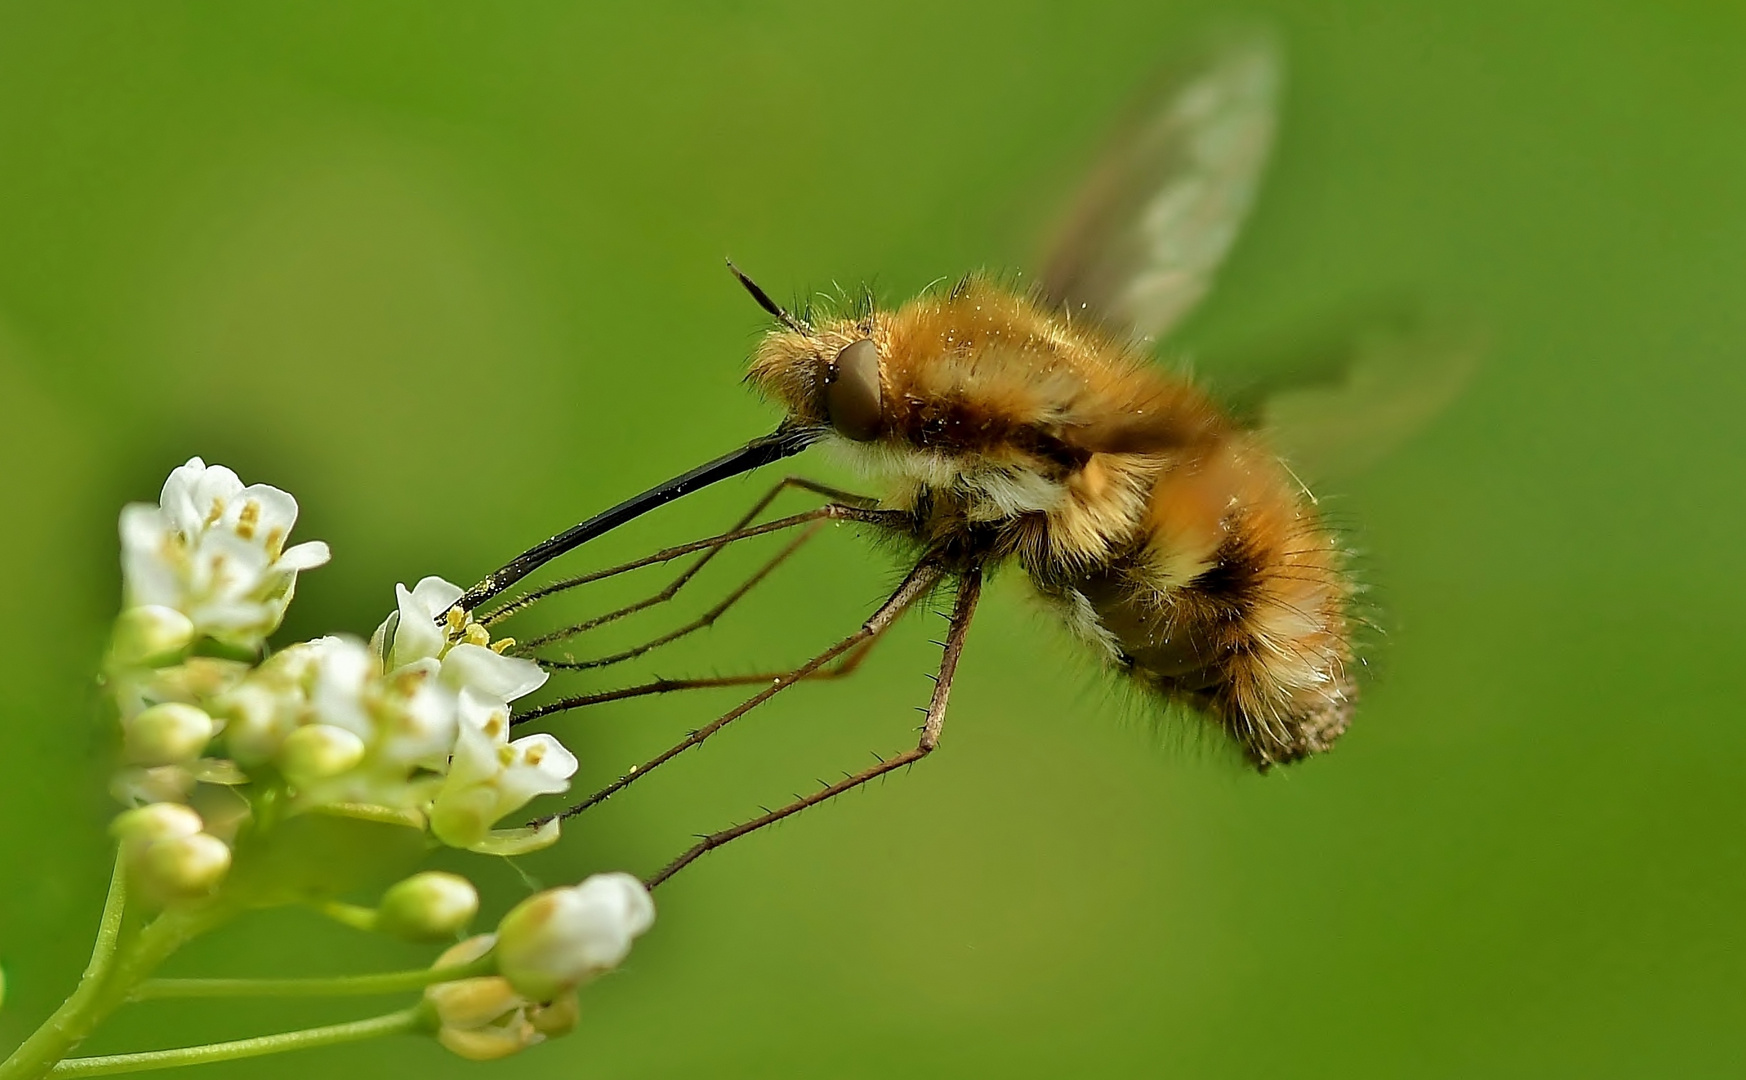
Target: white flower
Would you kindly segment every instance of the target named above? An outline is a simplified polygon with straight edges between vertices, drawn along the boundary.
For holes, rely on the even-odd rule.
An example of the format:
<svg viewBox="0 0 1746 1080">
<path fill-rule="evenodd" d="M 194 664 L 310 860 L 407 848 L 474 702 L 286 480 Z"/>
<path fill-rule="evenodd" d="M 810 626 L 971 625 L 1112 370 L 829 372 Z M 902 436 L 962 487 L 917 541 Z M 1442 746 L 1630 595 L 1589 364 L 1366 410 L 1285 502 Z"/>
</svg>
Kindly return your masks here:
<svg viewBox="0 0 1746 1080">
<path fill-rule="evenodd" d="M 507 703 L 533 691 L 545 683 L 548 674 L 532 661 L 503 655 L 489 646 L 489 633 L 482 625 L 467 621 L 462 613 L 450 611 L 464 591 L 440 577 L 425 577 L 409 590 L 402 584 L 396 584 L 397 610 L 378 627 L 371 639 L 371 647 L 389 673 L 433 660 L 440 661 L 442 681 L 457 691 L 470 688 Z"/>
<path fill-rule="evenodd" d="M 505 704 L 469 687 L 460 692 L 458 715 L 459 733 L 444 781 L 431 810 L 431 828 L 438 838 L 451 846 L 472 848 L 488 840 L 493 824 L 539 795 L 565 792 L 577 767 L 576 759 L 553 735 L 537 734 L 509 741 L 509 711 Z"/>
<path fill-rule="evenodd" d="M 159 606 L 183 613 L 197 632 L 235 646 L 254 649 L 276 629 L 294 592 L 297 573 L 327 563 L 330 551 L 322 541 L 284 547 L 297 515 L 297 503 L 288 493 L 266 485 L 244 486 L 234 472 L 221 466 L 208 466 L 197 457 L 170 473 L 157 506 L 134 504 L 124 508 L 120 519 L 125 607 Z"/>
<path fill-rule="evenodd" d="M 274 759 L 291 733 L 303 725 L 317 722 L 339 727 L 366 741 L 373 732 L 373 725 L 358 703 L 374 664 L 361 642 L 339 637 L 326 637 L 295 644 L 277 653 L 213 699 L 214 711 L 228 720 L 223 737 L 231 755 L 248 766 Z"/>
<path fill-rule="evenodd" d="M 521 994 L 534 1001 L 549 1001 L 600 973 L 615 967 L 627 956 L 634 939 L 649 929 L 656 916 L 652 899 L 640 881 L 627 873 L 594 874 L 576 886 L 546 890 L 524 901 L 508 913 L 498 926 L 496 951 L 500 974 Z"/>
<path fill-rule="evenodd" d="M 371 647 L 382 659 L 384 667 L 391 671 L 420 660 L 440 658 L 449 641 L 439 621 L 464 591 L 439 577 L 429 576 L 422 579 L 410 591 L 402 584 L 396 584 L 397 608 L 378 628 L 371 640 Z"/>
</svg>

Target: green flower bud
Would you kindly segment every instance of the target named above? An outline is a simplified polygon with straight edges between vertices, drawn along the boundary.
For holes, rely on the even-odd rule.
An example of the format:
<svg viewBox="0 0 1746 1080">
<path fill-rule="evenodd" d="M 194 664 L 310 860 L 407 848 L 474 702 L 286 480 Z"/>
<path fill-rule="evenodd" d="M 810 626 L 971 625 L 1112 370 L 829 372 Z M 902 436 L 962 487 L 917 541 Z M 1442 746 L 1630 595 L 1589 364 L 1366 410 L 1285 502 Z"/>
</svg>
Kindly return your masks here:
<svg viewBox="0 0 1746 1080">
<path fill-rule="evenodd" d="M 465 878 L 451 873 L 429 871 L 416 874 L 397 883 L 385 892 L 377 914 L 376 929 L 390 935 L 414 941 L 434 941 L 452 938 L 464 930 L 478 912 L 479 898 L 474 886 Z"/>
<path fill-rule="evenodd" d="M 341 774 L 351 769 L 361 761 L 366 751 L 365 744 L 357 735 L 346 729 L 326 724 L 312 724 L 298 728 L 287 735 L 279 750 L 278 762 L 281 769 L 293 782 L 305 784 Z"/>
<path fill-rule="evenodd" d="M 136 867 L 142 883 L 150 893 L 166 899 L 193 898 L 211 892 L 223 879 L 231 866 L 230 848 L 217 838 L 205 833 L 197 834 L 151 842 L 140 854 Z"/>
<path fill-rule="evenodd" d="M 161 840 L 182 838 L 200 833 L 204 825 L 200 815 L 188 807 L 177 803 L 159 802 L 124 811 L 113 820 L 110 827 L 111 834 L 124 843 L 145 844 Z"/>
<path fill-rule="evenodd" d="M 214 734 L 215 726 L 210 716 L 196 707 L 176 702 L 167 702 L 149 707 L 124 723 L 124 748 L 129 761 L 144 766 L 158 766 L 178 764 L 198 758 Z"/>
<path fill-rule="evenodd" d="M 144 665 L 173 658 L 191 643 L 195 635 L 195 626 L 185 614 L 172 608 L 159 605 L 145 605 L 124 610 L 116 620 L 111 643 L 111 661 L 113 665 L 125 667 Z"/>
</svg>

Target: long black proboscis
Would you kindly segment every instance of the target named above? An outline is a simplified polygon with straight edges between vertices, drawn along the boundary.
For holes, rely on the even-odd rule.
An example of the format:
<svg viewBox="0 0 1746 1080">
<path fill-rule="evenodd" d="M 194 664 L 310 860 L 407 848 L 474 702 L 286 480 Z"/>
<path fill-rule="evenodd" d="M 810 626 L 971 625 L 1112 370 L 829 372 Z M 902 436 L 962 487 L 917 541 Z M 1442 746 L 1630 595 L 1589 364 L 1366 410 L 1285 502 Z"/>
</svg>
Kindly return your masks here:
<svg viewBox="0 0 1746 1080">
<path fill-rule="evenodd" d="M 495 597 L 544 564 L 656 508 L 709 485 L 793 455 L 817 439 L 814 431 L 785 425 L 771 434 L 754 440 L 744 446 L 637 495 L 538 544 L 474 585 L 455 604 L 462 609 L 472 610 Z"/>
</svg>

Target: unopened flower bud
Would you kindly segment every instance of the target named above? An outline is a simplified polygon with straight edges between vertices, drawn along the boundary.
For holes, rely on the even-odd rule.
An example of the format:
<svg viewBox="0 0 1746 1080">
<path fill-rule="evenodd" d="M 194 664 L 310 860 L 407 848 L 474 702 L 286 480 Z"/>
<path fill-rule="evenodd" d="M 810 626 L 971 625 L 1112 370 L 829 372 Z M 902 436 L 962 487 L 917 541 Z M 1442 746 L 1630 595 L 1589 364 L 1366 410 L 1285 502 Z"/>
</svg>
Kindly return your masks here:
<svg viewBox="0 0 1746 1080">
<path fill-rule="evenodd" d="M 353 768 L 364 756 L 366 747 L 361 738 L 346 729 L 326 724 L 311 724 L 296 729 L 286 736 L 279 750 L 278 762 L 285 775 L 295 783 L 308 783 L 340 774 Z"/>
<path fill-rule="evenodd" d="M 124 749 L 129 760 L 143 766 L 163 766 L 187 762 L 199 756 L 213 736 L 215 728 L 211 717 L 199 708 L 178 702 L 166 702 L 149 707 L 124 723 Z"/>
<path fill-rule="evenodd" d="M 425 996 L 439 1023 L 437 1037 L 441 1045 L 463 1058 L 480 1062 L 509 1056 L 545 1038 L 527 1019 L 528 1001 L 497 975 L 454 980 L 426 987 Z M 433 967 L 439 968 L 469 964 L 490 952 L 495 942 L 494 935 L 479 935 L 455 945 L 439 956 Z"/>
<path fill-rule="evenodd" d="M 209 892 L 222 881 L 231 864 L 230 848 L 217 838 L 205 833 L 155 841 L 143 849 L 136 867 L 148 891 L 165 898 L 192 898 Z"/>
<path fill-rule="evenodd" d="M 487 1061 L 500 1059 L 516 1053 L 544 1039 L 524 1017 L 520 1009 L 508 1013 L 498 1022 L 471 1029 L 446 1026 L 439 1027 L 437 1037 L 440 1044 L 457 1055 L 471 1061 Z"/>
<path fill-rule="evenodd" d="M 453 937 L 465 929 L 477 913 L 480 900 L 474 886 L 465 878 L 451 873 L 428 871 L 416 874 L 395 884 L 385 892 L 378 910 L 376 929 L 388 934 L 413 941 L 435 941 Z"/>
<path fill-rule="evenodd" d="M 654 920 L 654 905 L 640 880 L 623 872 L 593 875 L 576 886 L 547 890 L 523 901 L 505 916 L 498 928 L 499 970 L 519 992 L 536 1002 L 548 1002 L 593 976 L 617 966 L 630 951 L 632 940 L 647 930 Z"/>
<path fill-rule="evenodd" d="M 202 831 L 203 821 L 199 814 L 187 806 L 175 803 L 155 803 L 124 811 L 113 820 L 110 827 L 111 834 L 121 841 L 142 844 L 191 836 Z"/>
<path fill-rule="evenodd" d="M 144 605 L 124 610 L 117 619 L 113 633 L 111 649 L 111 662 L 119 666 L 134 666 L 172 658 L 189 644 L 195 636 L 195 626 L 188 616 L 172 608 L 160 605 Z"/>
<path fill-rule="evenodd" d="M 579 1004 L 576 992 L 572 990 L 560 995 L 547 1004 L 531 1007 L 527 1012 L 527 1018 L 537 1032 L 551 1039 L 572 1032 L 579 1022 Z"/>
</svg>

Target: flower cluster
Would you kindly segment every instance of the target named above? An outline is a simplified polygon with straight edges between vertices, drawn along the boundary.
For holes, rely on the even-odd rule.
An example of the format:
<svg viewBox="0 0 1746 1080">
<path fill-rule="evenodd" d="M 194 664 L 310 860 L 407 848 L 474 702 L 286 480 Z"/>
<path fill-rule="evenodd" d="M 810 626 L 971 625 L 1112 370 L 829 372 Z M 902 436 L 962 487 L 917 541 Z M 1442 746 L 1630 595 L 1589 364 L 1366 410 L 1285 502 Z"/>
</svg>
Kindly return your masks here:
<svg viewBox="0 0 1746 1080">
<path fill-rule="evenodd" d="M 650 928 L 654 919 L 654 905 L 641 882 L 626 873 L 597 874 L 574 886 L 546 890 L 524 901 L 505 916 L 495 934 L 476 936 L 449 949 L 437 962 L 436 967 L 470 964 L 490 955 L 496 959 L 496 974 L 447 981 L 428 988 L 425 999 L 434 1012 L 438 1040 L 454 1053 L 477 1061 L 503 1057 L 574 1028 L 579 1013 L 575 989 L 621 963 L 635 939 Z"/>
<path fill-rule="evenodd" d="M 417 826 L 447 845 L 502 855 L 535 849 L 555 841 L 558 827 L 498 829 L 496 824 L 538 795 L 565 791 L 578 762 L 558 740 L 546 733 L 509 740 L 509 703 L 541 686 L 547 675 L 534 663 L 502 654 L 511 640 L 496 641 L 455 604 L 463 590 L 435 576 L 397 590 L 397 606 L 368 642 L 340 635 L 302 642 L 268 655 L 265 641 L 279 626 L 300 572 L 326 563 L 329 549 L 318 541 L 285 547 L 298 512 L 291 495 L 266 485 L 244 486 L 233 472 L 195 459 L 171 473 L 157 505 L 129 505 L 121 516 L 125 604 L 112 641 L 107 675 L 119 710 L 126 761 L 111 787 L 130 808 L 115 824 L 137 874 L 163 899 L 205 894 L 222 882 L 233 848 L 270 805 L 273 820 L 315 812 Z"/>
</svg>

